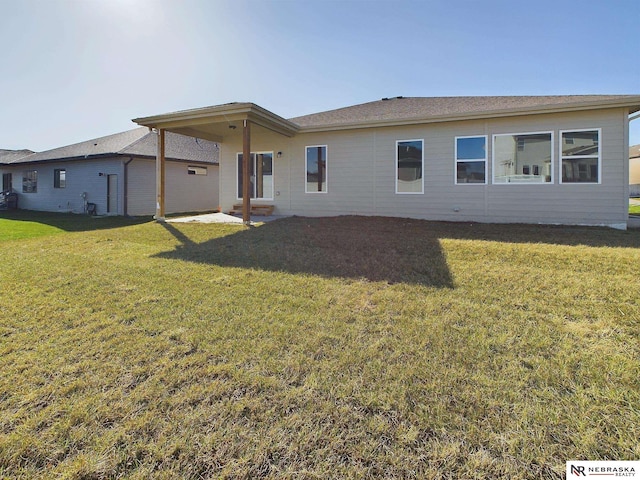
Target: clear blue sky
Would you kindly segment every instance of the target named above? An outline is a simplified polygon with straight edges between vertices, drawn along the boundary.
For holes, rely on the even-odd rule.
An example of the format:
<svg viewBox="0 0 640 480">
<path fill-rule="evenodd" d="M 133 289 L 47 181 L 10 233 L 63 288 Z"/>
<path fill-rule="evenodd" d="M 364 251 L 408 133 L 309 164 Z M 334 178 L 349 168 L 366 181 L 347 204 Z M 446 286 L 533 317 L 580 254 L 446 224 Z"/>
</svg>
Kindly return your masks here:
<svg viewBox="0 0 640 480">
<path fill-rule="evenodd" d="M 640 0 L 434 1 L 177 0 L 0 0 L 0 148 L 44 150 L 134 128 L 131 118 L 236 101 L 252 101 L 286 118 L 396 96 L 603 94 L 640 94 Z M 631 144 L 640 143 L 640 120 L 632 121 Z"/>
</svg>

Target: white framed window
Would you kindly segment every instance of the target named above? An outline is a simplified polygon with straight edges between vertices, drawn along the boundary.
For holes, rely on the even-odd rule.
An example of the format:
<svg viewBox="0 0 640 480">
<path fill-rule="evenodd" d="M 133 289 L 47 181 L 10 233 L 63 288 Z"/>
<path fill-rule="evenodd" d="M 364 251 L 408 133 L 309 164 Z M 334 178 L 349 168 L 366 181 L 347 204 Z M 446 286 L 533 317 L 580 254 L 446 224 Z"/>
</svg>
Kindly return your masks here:
<svg viewBox="0 0 640 480">
<path fill-rule="evenodd" d="M 487 135 L 483 136 L 469 136 L 455 137 L 455 184 L 486 184 L 487 172 Z"/>
<path fill-rule="evenodd" d="M 494 184 L 553 184 L 553 132 L 527 132 L 524 133 L 494 134 L 492 148 L 492 178 Z M 538 167 L 532 169 L 531 164 Z"/>
<path fill-rule="evenodd" d="M 251 198 L 269 200 L 273 200 L 273 152 L 251 152 L 250 167 L 250 192 Z M 237 153 L 237 199 L 243 199 L 243 153 Z"/>
<path fill-rule="evenodd" d="M 595 129 L 561 130 L 560 133 L 560 183 L 586 183 L 597 184 L 601 183 L 601 152 L 600 145 L 601 129 L 595 127 Z"/>
<path fill-rule="evenodd" d="M 23 176 L 22 193 L 37 193 L 37 170 L 28 170 L 23 172 Z"/>
<path fill-rule="evenodd" d="M 327 145 L 314 145 L 305 147 L 306 172 L 305 193 L 328 193 L 327 176 Z"/>
<path fill-rule="evenodd" d="M 188 165 L 187 170 L 188 175 L 208 175 L 208 172 L 207 167 L 195 166 L 189 166 Z"/>
<path fill-rule="evenodd" d="M 66 188 L 66 169 L 54 169 L 54 188 Z"/>
<path fill-rule="evenodd" d="M 424 193 L 424 181 L 423 177 L 424 165 L 424 151 L 423 146 L 425 142 L 421 139 L 414 139 L 412 140 L 406 140 L 396 141 L 396 194 L 420 194 Z"/>
</svg>

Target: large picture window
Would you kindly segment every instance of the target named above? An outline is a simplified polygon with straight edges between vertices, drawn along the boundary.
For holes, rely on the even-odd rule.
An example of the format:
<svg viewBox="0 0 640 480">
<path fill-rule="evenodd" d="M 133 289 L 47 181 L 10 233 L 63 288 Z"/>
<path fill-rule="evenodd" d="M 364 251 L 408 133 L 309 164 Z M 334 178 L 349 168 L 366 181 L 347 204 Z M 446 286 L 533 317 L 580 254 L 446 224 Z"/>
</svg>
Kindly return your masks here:
<svg viewBox="0 0 640 480">
<path fill-rule="evenodd" d="M 23 176 L 22 193 L 37 193 L 37 170 L 29 170 L 23 172 Z"/>
<path fill-rule="evenodd" d="M 251 198 L 273 200 L 273 152 L 260 152 L 258 153 L 251 153 L 250 168 L 250 188 Z M 237 156 L 238 188 L 238 199 L 243 198 L 243 154 L 239 152 Z"/>
<path fill-rule="evenodd" d="M 561 183 L 600 183 L 600 149 L 599 147 L 600 129 L 593 129 L 589 130 L 560 131 L 561 143 L 560 147 L 561 161 Z"/>
<path fill-rule="evenodd" d="M 493 184 L 529 184 L 552 183 L 553 148 L 553 134 L 549 132 L 537 132 L 535 133 L 511 134 L 498 134 L 493 136 Z"/>
<path fill-rule="evenodd" d="M 327 193 L 327 145 L 319 145 L 317 146 L 307 146 L 305 155 L 306 159 L 306 185 L 305 189 L 306 193 Z"/>
<path fill-rule="evenodd" d="M 455 165 L 456 171 L 455 184 L 486 184 L 487 166 L 487 151 L 486 147 L 487 141 L 487 136 L 470 136 L 468 137 L 456 137 L 455 142 Z"/>
<path fill-rule="evenodd" d="M 409 194 L 418 194 L 423 193 L 423 170 L 424 165 L 423 140 L 404 140 L 396 142 L 396 167 L 397 172 L 396 179 L 396 193 Z"/>
<path fill-rule="evenodd" d="M 66 169 L 54 169 L 54 188 L 66 188 Z"/>
</svg>

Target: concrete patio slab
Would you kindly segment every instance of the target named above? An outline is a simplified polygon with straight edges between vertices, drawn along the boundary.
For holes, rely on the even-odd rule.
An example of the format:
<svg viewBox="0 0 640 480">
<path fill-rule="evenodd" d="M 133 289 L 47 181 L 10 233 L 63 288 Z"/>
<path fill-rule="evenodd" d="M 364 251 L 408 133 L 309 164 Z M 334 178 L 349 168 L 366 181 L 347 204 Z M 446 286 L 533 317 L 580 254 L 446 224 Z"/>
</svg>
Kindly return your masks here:
<svg viewBox="0 0 640 480">
<path fill-rule="evenodd" d="M 168 218 L 165 222 L 172 223 L 216 223 L 239 224 L 243 223 L 243 218 L 219 212 L 217 213 L 212 213 L 182 217 Z M 266 222 L 276 220 L 280 218 L 284 218 L 284 216 L 278 215 L 274 215 L 270 216 L 254 216 L 250 219 L 252 224 Z"/>
</svg>

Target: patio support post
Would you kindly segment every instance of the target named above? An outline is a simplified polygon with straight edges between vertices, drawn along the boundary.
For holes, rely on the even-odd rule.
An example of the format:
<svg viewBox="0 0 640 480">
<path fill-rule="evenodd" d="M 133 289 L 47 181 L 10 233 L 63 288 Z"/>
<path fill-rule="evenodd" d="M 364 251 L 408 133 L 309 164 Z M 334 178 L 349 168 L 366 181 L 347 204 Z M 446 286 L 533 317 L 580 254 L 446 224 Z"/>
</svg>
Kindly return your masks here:
<svg viewBox="0 0 640 480">
<path fill-rule="evenodd" d="M 250 173 L 251 161 L 250 134 L 250 127 L 249 120 L 243 120 L 243 167 L 242 165 L 243 176 L 242 183 L 243 181 L 243 222 L 245 226 L 250 226 L 250 197 L 251 193 L 250 184 L 251 177 Z"/>
<path fill-rule="evenodd" d="M 156 214 L 155 219 L 160 222 L 164 222 L 165 218 L 165 129 L 157 129 L 158 136 L 156 166 L 156 191 L 157 195 Z"/>
</svg>

